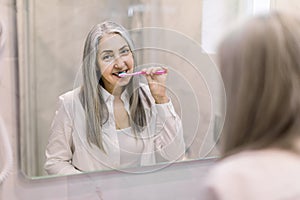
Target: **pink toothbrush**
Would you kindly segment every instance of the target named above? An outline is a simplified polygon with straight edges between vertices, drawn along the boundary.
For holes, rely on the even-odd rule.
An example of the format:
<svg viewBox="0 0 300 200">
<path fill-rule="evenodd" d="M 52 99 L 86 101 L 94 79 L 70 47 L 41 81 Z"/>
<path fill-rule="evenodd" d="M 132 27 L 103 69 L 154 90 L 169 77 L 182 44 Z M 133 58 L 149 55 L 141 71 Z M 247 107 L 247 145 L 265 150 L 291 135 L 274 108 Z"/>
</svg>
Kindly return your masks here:
<svg viewBox="0 0 300 200">
<path fill-rule="evenodd" d="M 117 75 L 120 77 L 133 76 L 137 75 L 146 74 L 146 72 L 142 71 L 137 71 L 139 72 L 129 73 L 123 72 Z M 164 70 L 159 70 L 157 71 L 153 74 L 158 75 L 165 74 L 167 72 Z"/>
</svg>

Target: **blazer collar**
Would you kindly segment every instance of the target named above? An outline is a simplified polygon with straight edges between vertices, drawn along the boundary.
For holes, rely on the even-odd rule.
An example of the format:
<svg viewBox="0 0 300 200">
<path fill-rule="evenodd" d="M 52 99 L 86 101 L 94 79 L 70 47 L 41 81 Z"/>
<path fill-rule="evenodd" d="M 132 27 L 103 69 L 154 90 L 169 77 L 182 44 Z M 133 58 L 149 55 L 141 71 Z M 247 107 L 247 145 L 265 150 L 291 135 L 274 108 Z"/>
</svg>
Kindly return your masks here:
<svg viewBox="0 0 300 200">
<path fill-rule="evenodd" d="M 101 86 L 100 87 L 100 92 L 102 93 L 104 101 L 106 102 L 110 100 L 112 101 L 114 100 L 114 96 L 109 93 L 106 89 Z M 125 102 L 129 100 L 129 95 L 128 90 L 126 87 L 125 90 L 122 92 L 121 97 L 122 101 Z"/>
</svg>

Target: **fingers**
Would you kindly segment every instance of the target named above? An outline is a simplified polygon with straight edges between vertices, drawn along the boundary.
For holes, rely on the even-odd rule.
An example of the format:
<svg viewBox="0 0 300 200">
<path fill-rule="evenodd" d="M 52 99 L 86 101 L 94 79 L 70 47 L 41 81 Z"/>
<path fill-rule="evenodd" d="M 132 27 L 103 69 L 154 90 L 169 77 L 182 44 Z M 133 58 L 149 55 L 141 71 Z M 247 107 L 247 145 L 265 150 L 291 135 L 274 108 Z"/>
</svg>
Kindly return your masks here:
<svg viewBox="0 0 300 200">
<path fill-rule="evenodd" d="M 161 69 L 165 71 L 165 74 L 169 73 L 168 72 L 168 68 L 164 66 L 160 67 L 163 68 Z"/>
<path fill-rule="evenodd" d="M 145 68 L 142 70 L 145 74 L 143 75 L 146 77 L 148 84 L 149 84 L 151 85 L 155 83 L 164 86 L 165 84 L 168 70 L 167 67 L 148 67 L 150 68 Z M 163 71 L 161 70 L 165 70 L 165 73 L 163 74 L 154 74 L 158 71 Z"/>
<path fill-rule="evenodd" d="M 141 70 L 145 72 L 145 76 L 147 80 L 150 90 L 151 93 L 155 100 L 155 102 L 159 104 L 168 102 L 169 100 L 169 99 L 166 94 L 166 86 L 165 88 L 167 74 L 168 70 L 166 67 L 151 67 Z M 165 73 L 161 74 L 162 73 L 156 73 L 156 72 L 165 70 Z"/>
</svg>

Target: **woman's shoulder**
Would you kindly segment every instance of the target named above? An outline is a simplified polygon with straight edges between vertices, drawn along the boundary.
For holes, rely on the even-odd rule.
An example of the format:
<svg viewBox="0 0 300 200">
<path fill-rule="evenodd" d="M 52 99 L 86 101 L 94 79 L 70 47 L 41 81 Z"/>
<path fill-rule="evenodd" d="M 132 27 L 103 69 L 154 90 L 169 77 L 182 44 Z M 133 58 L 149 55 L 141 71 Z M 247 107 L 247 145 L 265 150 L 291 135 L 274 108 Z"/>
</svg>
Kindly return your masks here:
<svg viewBox="0 0 300 200">
<path fill-rule="evenodd" d="M 246 168 L 250 167 L 250 165 L 252 165 L 253 160 L 251 160 L 255 157 L 254 152 L 241 152 L 216 161 L 215 165 L 210 169 L 209 175 L 211 180 L 219 179 L 223 179 L 234 174 L 239 173 L 240 170 L 247 170 Z"/>
<path fill-rule="evenodd" d="M 211 170 L 210 174 L 211 178 L 217 181 L 221 181 L 222 179 L 231 180 L 239 179 L 248 180 L 253 180 L 257 178 L 266 177 L 278 176 L 278 174 L 284 171 L 297 171 L 300 167 L 300 156 L 290 151 L 277 149 L 266 149 L 264 150 L 260 150 L 244 151 L 227 157 L 217 162 Z M 300 176 L 300 172 L 298 172 L 298 176 Z"/>
<path fill-rule="evenodd" d="M 72 90 L 66 92 L 60 95 L 59 98 L 60 100 L 66 102 L 73 101 L 75 97 L 76 98 L 79 98 L 79 94 L 81 89 L 79 86 L 78 88 L 76 88 Z"/>
<path fill-rule="evenodd" d="M 81 105 L 80 101 L 79 94 L 81 90 L 80 87 L 79 87 L 72 90 L 66 92 L 60 95 L 58 99 L 58 107 L 64 106 L 63 107 L 68 110 L 74 109 L 74 106 Z"/>
<path fill-rule="evenodd" d="M 209 173 L 204 184 L 204 194 L 221 197 L 221 199 L 244 199 L 247 197 L 253 197 L 250 199 L 276 199 L 286 199 L 287 196 L 299 195 L 299 187 L 297 183 L 300 178 L 300 174 L 299 170 L 300 166 L 300 156 L 290 151 L 277 149 L 264 149 L 266 150 L 247 151 L 236 154 L 223 159 L 214 166 Z M 289 188 L 283 189 L 283 188 L 289 184 Z M 270 194 L 270 188 L 272 192 Z"/>
</svg>

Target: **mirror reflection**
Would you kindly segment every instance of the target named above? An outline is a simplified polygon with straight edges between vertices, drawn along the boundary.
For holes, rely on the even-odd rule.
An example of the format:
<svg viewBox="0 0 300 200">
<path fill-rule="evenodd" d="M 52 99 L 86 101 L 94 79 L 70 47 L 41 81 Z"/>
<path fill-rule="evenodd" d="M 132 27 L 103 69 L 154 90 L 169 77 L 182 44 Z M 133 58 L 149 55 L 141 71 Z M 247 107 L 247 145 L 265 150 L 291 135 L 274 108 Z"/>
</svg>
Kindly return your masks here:
<svg viewBox="0 0 300 200">
<path fill-rule="evenodd" d="M 166 80 L 168 72 L 167 67 L 152 66 L 145 68 L 137 69 L 134 59 L 133 44 L 127 31 L 121 25 L 108 21 L 93 27 L 88 34 L 84 47 L 82 66 L 82 72 L 83 82 L 82 86 L 59 96 L 60 103 L 52 124 L 48 145 L 46 151 L 46 158 L 45 169 L 48 174 L 70 174 L 97 170 L 116 169 L 154 165 L 157 161 L 157 155 L 168 161 L 175 161 L 183 158 L 185 151 L 185 145 L 181 120 L 175 111 L 166 90 Z M 146 78 L 148 84 L 142 84 L 140 80 L 140 74 Z"/>
<path fill-rule="evenodd" d="M 208 47 L 213 46 L 211 41 L 206 40 L 209 27 L 201 27 L 207 24 L 207 13 L 212 7 L 204 2 L 195 0 L 189 6 L 182 2 L 154 1 L 94 1 L 87 4 L 83 1 L 41 1 L 29 0 L 24 3 L 23 14 L 19 19 L 21 26 L 21 56 L 27 62 L 20 62 L 21 124 L 20 153 L 21 169 L 27 177 L 39 177 L 49 175 L 61 175 L 85 172 L 117 169 L 128 172 L 137 172 L 130 169 L 154 165 L 157 169 L 174 162 L 218 156 L 218 150 L 215 145 L 222 126 L 225 109 L 222 103 L 225 97 L 218 71 L 215 64 L 213 51 L 208 51 Z M 191 15 L 183 14 L 175 20 L 171 17 L 188 9 Z M 208 44 L 206 50 L 201 47 L 201 43 Z M 144 74 L 130 75 L 137 72 Z"/>
</svg>

